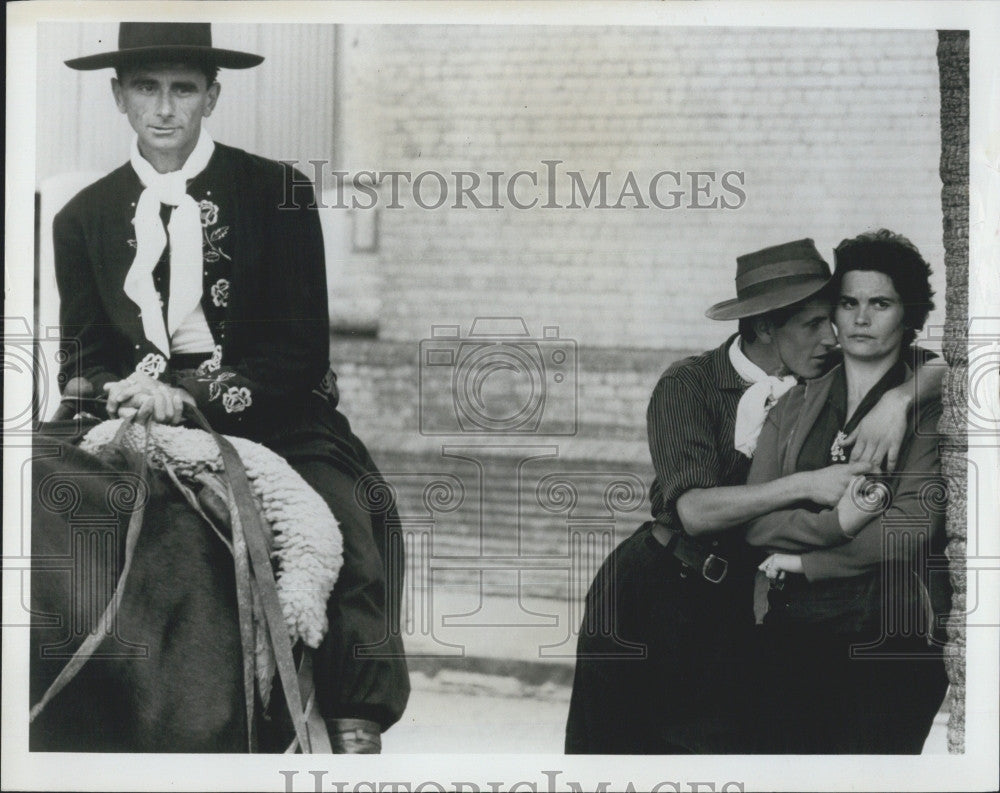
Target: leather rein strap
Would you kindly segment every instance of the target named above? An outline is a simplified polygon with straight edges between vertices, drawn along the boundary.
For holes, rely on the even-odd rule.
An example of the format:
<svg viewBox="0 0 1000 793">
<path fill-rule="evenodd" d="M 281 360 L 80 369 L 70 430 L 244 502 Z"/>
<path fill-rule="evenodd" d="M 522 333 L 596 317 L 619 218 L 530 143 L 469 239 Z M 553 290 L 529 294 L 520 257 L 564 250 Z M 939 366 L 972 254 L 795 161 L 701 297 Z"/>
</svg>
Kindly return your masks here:
<svg viewBox="0 0 1000 793">
<path fill-rule="evenodd" d="M 146 502 L 149 494 L 136 499 L 137 506 L 132 513 L 127 527 L 124 564 L 113 594 L 97 625 L 81 644 L 39 701 L 30 710 L 29 723 L 33 722 L 54 697 L 66 687 L 96 651 L 106 636 L 110 634 L 118 613 L 142 525 Z M 136 472 L 145 486 L 147 480 L 147 455 L 149 439 L 148 424 L 147 420 L 146 447 L 141 455 Z M 119 445 L 125 431 L 133 421 L 133 417 L 123 420 L 114 442 Z"/>
<path fill-rule="evenodd" d="M 268 632 L 275 655 L 275 661 L 299 746 L 308 754 L 312 751 L 289 638 L 276 588 L 263 522 L 252 495 L 245 469 L 237 451 L 227 439 L 215 431 L 197 408 L 187 404 L 184 412 L 199 426 L 213 437 L 219 449 L 236 510 L 233 516 L 234 554 L 238 558 L 236 533 L 242 533 L 248 553 L 253 577 L 257 584 Z M 248 732 L 253 733 L 252 722 L 248 726 Z"/>
<path fill-rule="evenodd" d="M 246 546 L 238 516 L 230 515 L 229 520 L 233 542 L 227 540 L 213 518 L 209 516 L 193 490 L 182 482 L 170 466 L 166 465 L 165 470 L 170 480 L 195 512 L 210 526 L 233 557 L 238 617 L 241 645 L 245 714 L 247 722 L 247 750 L 252 754 L 257 748 L 256 722 L 254 717 L 255 707 L 255 639 L 253 630 L 253 589 Z M 211 476 L 201 473 L 194 478 L 209 489 L 225 504 L 230 503 L 228 489 Z"/>
</svg>

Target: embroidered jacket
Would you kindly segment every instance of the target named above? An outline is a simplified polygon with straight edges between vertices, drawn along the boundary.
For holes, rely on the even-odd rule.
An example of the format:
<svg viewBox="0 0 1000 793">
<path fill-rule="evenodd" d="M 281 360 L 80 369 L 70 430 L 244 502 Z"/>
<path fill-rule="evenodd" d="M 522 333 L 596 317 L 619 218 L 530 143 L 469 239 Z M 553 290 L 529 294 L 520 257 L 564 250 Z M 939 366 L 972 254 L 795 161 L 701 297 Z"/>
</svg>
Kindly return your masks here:
<svg viewBox="0 0 1000 793">
<path fill-rule="evenodd" d="M 207 167 L 188 184 L 188 192 L 201 207 L 203 271 L 202 308 L 215 345 L 214 352 L 193 375 L 180 376 L 171 368 L 169 351 L 159 349 L 144 335 L 140 309 L 123 291 L 123 282 L 136 254 L 133 215 L 143 187 L 131 165 L 126 164 L 79 192 L 54 219 L 53 235 L 65 359 L 62 369 L 64 380 L 81 375 L 92 382 L 100 395 L 104 385 L 137 370 L 188 390 L 216 430 L 246 436 L 302 403 L 312 389 L 332 390 L 336 379 L 329 367 L 329 328 L 323 242 L 312 190 L 303 176 L 274 162 L 218 143 Z M 168 302 L 169 256 L 166 250 L 157 267 L 155 282 L 164 305 Z"/>
</svg>

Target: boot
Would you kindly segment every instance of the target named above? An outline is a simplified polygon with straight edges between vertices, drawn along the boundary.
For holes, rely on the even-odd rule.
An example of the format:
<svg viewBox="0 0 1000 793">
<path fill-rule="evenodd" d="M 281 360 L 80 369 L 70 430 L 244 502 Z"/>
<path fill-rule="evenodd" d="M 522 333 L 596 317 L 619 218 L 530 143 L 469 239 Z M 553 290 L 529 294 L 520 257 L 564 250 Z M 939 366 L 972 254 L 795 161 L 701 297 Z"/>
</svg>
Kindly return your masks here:
<svg viewBox="0 0 1000 793">
<path fill-rule="evenodd" d="M 381 732 L 378 724 L 369 720 L 353 718 L 325 719 L 333 754 L 361 753 L 380 754 L 381 750 Z"/>
</svg>

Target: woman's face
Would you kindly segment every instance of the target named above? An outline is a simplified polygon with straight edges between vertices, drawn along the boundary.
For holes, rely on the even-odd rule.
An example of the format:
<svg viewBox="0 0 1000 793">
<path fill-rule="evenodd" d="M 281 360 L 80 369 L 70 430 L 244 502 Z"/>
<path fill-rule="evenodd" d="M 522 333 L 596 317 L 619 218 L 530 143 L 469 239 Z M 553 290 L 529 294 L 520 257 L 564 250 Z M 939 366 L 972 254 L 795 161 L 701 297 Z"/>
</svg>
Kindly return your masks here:
<svg viewBox="0 0 1000 793">
<path fill-rule="evenodd" d="M 843 279 L 834 317 L 838 338 L 845 356 L 863 360 L 878 360 L 898 355 L 905 329 L 903 303 L 890 278 L 880 271 L 848 271 Z"/>
</svg>

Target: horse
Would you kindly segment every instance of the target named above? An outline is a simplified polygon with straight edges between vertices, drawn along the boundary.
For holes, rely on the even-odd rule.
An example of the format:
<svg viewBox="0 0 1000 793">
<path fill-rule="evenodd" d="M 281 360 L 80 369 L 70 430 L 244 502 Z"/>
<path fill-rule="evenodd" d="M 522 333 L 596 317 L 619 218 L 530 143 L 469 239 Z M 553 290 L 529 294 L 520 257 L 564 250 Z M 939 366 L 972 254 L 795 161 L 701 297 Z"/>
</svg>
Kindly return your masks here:
<svg viewBox="0 0 1000 793">
<path fill-rule="evenodd" d="M 213 532 L 164 471 L 142 465 L 136 455 L 119 448 L 98 456 L 82 451 L 75 442 L 94 422 L 76 420 L 39 425 L 33 444 L 32 476 L 30 700 L 36 704 L 29 730 L 30 751 L 125 752 L 213 752 L 284 751 L 295 734 L 282 687 L 276 684 L 267 709 L 257 692 L 253 717 L 248 712 L 244 644 L 241 634 L 233 556 L 225 537 Z M 99 642 L 70 681 L 52 697 L 49 689 L 95 627 L 100 629 Z M 116 613 L 106 622 L 100 621 L 129 556 L 130 560 Z M 130 555 L 127 548 L 130 520 L 138 512 L 142 522 Z"/>
</svg>

